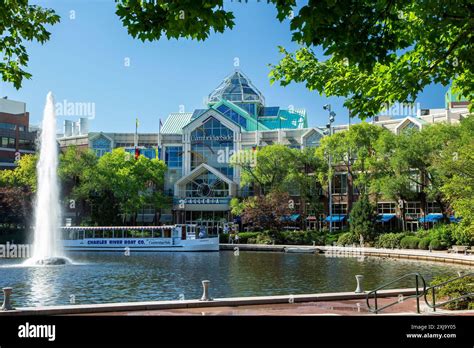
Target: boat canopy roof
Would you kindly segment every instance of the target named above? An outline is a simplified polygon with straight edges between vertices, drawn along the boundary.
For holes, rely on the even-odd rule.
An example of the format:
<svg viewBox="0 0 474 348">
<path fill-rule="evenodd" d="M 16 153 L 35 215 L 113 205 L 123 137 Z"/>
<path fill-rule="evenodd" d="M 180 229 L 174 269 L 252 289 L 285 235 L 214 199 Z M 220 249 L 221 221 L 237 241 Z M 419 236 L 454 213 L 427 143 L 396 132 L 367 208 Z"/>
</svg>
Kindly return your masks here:
<svg viewBox="0 0 474 348">
<path fill-rule="evenodd" d="M 69 227 L 65 226 L 61 227 L 61 229 L 68 230 L 154 230 L 171 229 L 175 227 L 174 225 L 164 225 L 162 226 L 71 226 Z"/>
</svg>

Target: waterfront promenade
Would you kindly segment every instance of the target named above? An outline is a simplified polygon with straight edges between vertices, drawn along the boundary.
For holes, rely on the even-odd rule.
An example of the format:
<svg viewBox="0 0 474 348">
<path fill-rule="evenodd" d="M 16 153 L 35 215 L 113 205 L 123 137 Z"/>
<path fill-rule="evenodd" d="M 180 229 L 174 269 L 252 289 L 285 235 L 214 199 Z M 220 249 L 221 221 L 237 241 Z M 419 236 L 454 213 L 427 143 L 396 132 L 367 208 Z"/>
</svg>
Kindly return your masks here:
<svg viewBox="0 0 474 348">
<path fill-rule="evenodd" d="M 445 251 L 434 251 L 413 249 L 392 249 L 351 246 L 318 246 L 296 245 L 275 245 L 253 244 L 220 244 L 220 250 L 236 251 L 236 247 L 240 251 L 257 251 L 288 252 L 317 253 L 326 254 L 333 257 L 372 257 L 392 258 L 407 259 L 423 261 L 431 261 L 466 265 L 470 266 L 474 266 L 474 254 L 452 253 Z"/>
</svg>

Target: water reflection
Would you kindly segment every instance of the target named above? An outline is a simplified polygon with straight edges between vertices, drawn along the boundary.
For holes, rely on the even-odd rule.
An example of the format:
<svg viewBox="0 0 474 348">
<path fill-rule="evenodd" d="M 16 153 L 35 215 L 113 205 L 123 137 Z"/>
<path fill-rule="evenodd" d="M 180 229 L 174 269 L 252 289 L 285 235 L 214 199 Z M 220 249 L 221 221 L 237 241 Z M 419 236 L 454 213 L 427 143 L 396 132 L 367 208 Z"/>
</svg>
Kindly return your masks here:
<svg viewBox="0 0 474 348">
<path fill-rule="evenodd" d="M 356 285 L 355 274 L 364 274 L 364 288 L 370 289 L 408 272 L 420 272 L 428 280 L 437 275 L 448 275 L 455 276 L 457 271 L 469 269 L 467 266 L 377 258 L 332 258 L 321 255 L 259 252 L 240 252 L 238 257 L 231 251 L 216 253 L 133 253 L 129 256 L 116 253 L 74 253 L 76 264 L 53 267 L 5 267 L 16 262 L 11 260 L 0 260 L 0 287 L 11 285 L 14 289 L 13 299 L 16 306 L 35 306 L 69 304 L 72 296 L 76 304 L 93 303 L 146 301 L 161 300 L 198 299 L 202 294 L 201 280 L 207 279 L 211 281 L 210 296 L 216 298 L 246 296 L 281 295 L 343 291 L 354 291 Z M 408 278 L 392 287 L 407 287 L 414 286 Z"/>
</svg>

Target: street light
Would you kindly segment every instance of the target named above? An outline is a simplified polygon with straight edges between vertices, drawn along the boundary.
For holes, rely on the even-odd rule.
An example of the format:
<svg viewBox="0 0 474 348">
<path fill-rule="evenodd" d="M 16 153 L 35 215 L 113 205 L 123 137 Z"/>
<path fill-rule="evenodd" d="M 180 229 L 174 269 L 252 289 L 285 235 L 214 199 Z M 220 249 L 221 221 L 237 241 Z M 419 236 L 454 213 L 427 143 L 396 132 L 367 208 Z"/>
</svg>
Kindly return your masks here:
<svg viewBox="0 0 474 348">
<path fill-rule="evenodd" d="M 326 125 L 327 131 L 324 133 L 328 135 L 333 135 L 333 131 L 332 124 L 334 123 L 335 119 L 336 113 L 331 110 L 331 105 L 329 104 L 325 104 L 322 109 L 329 111 L 329 123 Z M 329 196 L 329 228 L 331 234 L 332 232 L 332 178 L 333 177 L 329 176 L 328 190 Z M 331 170 L 331 156 L 329 153 L 328 160 L 329 170 Z"/>
</svg>

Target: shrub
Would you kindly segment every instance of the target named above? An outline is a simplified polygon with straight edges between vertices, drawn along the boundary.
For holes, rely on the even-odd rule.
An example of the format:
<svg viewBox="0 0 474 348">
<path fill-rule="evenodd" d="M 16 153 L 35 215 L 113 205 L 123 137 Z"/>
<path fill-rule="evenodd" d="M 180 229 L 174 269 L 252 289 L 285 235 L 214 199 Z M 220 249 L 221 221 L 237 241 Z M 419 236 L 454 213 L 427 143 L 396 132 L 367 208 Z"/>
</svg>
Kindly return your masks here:
<svg viewBox="0 0 474 348">
<path fill-rule="evenodd" d="M 265 233 L 258 233 L 256 239 L 256 244 L 264 244 L 269 245 L 273 243 L 273 239 L 268 235 Z"/>
<path fill-rule="evenodd" d="M 336 244 L 338 240 L 341 235 L 345 233 L 346 232 L 334 233 L 330 233 L 328 232 L 325 236 L 325 244 L 328 245 L 334 245 L 335 242 Z"/>
<path fill-rule="evenodd" d="M 242 232 L 240 233 L 239 234 L 239 243 L 243 243 L 243 244 L 247 243 L 248 239 L 251 238 L 257 238 L 258 235 L 263 234 L 259 232 Z M 231 235 L 234 240 L 235 242 L 235 235 Z"/>
<path fill-rule="evenodd" d="M 349 232 L 344 232 L 346 233 L 341 234 L 338 239 L 337 242 L 338 245 L 343 245 L 341 246 L 347 245 L 351 245 L 355 243 L 358 243 L 358 239 L 353 233 Z"/>
<path fill-rule="evenodd" d="M 447 247 L 444 243 L 437 239 L 432 239 L 429 245 L 430 248 L 434 250 L 443 250 L 447 248 Z"/>
<path fill-rule="evenodd" d="M 419 249 L 423 249 L 425 250 L 429 249 L 430 241 L 431 243 L 431 238 L 429 237 L 425 237 L 421 238 L 419 243 L 418 246 Z"/>
<path fill-rule="evenodd" d="M 326 231 L 289 231 L 287 232 L 283 232 L 280 237 L 281 240 L 278 240 L 278 244 L 301 245 L 312 245 L 314 240 L 316 245 L 324 245 L 326 237 Z"/>
<path fill-rule="evenodd" d="M 223 233 L 219 235 L 219 243 L 228 243 L 229 241 L 229 235 L 227 234 L 223 234 Z"/>
<path fill-rule="evenodd" d="M 420 238 L 419 238 L 415 236 L 405 236 L 400 240 L 400 244 L 401 248 L 408 249 L 417 249 L 420 241 Z"/>
<path fill-rule="evenodd" d="M 466 276 L 438 288 L 436 288 L 436 302 L 439 303 L 444 302 L 448 300 L 474 293 L 474 276 Z M 458 301 L 454 301 L 445 305 L 444 308 L 448 309 L 457 310 L 474 309 L 474 295 L 470 297 L 467 297 Z M 429 285 L 435 285 L 440 284 L 451 279 L 451 277 L 436 277 Z M 430 302 L 432 302 L 431 292 L 428 293 Z"/>
<path fill-rule="evenodd" d="M 377 241 L 376 242 L 375 246 L 379 248 L 388 248 L 392 249 L 401 247 L 400 244 L 401 239 L 408 235 L 405 233 L 386 233 L 379 236 Z"/>
<path fill-rule="evenodd" d="M 255 238 L 248 238 L 247 240 L 247 244 L 256 244 L 257 239 Z"/>
<path fill-rule="evenodd" d="M 461 223 L 453 224 L 452 229 L 452 234 L 453 242 L 458 245 L 469 245 L 474 246 L 474 223 L 464 220 L 461 220 Z"/>
<path fill-rule="evenodd" d="M 446 246 L 450 246 L 454 243 L 453 234 L 453 229 L 455 228 L 455 224 L 436 224 L 432 229 L 428 230 L 428 236 L 430 236 L 432 240 L 435 239 L 439 240 L 442 244 Z"/>
</svg>

